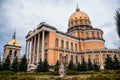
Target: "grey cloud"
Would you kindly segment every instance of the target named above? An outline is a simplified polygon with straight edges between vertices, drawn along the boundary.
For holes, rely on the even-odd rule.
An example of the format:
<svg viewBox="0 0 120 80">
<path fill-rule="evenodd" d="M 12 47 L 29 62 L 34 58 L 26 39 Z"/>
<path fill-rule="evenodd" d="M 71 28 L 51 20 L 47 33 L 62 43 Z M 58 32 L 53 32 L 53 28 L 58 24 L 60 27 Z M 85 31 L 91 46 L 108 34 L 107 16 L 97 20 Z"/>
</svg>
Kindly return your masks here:
<svg viewBox="0 0 120 80">
<path fill-rule="evenodd" d="M 82 11 L 86 12 L 89 16 L 91 20 L 93 27 L 99 28 L 103 30 L 105 34 L 104 33 L 104 37 L 106 41 L 107 46 L 109 47 L 109 43 L 111 45 L 110 48 L 117 48 L 118 46 L 116 43 L 118 42 L 118 38 L 110 40 L 110 42 L 107 41 L 111 38 L 108 36 L 117 36 L 117 34 L 113 34 L 109 35 L 110 32 L 114 33 L 113 28 L 114 30 L 116 29 L 112 27 L 114 24 L 114 12 L 117 7 L 116 5 L 118 5 L 117 0 L 93 0 L 92 2 L 89 0 L 85 0 L 81 1 L 77 0 L 76 1 L 72 0 L 5 0 L 1 3 L 0 12 L 0 33 L 2 37 L 2 39 L 0 39 L 1 43 L 0 48 L 3 47 L 6 42 L 5 41 L 8 41 L 12 38 L 7 36 L 12 36 L 12 34 L 15 28 L 16 28 L 17 32 L 17 39 L 20 43 L 22 47 L 22 55 L 24 54 L 25 50 L 25 37 L 28 31 L 31 30 L 32 30 L 37 27 L 37 25 L 41 22 L 45 22 L 56 27 L 60 30 L 66 32 L 66 31 L 68 27 L 68 20 L 71 14 L 75 11 L 76 5 L 76 3 L 78 3 L 81 11 Z M 4 25 L 4 28 L 1 28 L 1 25 Z M 4 51 L 0 51 L 1 53 Z M 109 31 L 106 30 L 110 29 L 109 30 Z M 4 40 L 4 43 L 3 41 Z"/>
</svg>

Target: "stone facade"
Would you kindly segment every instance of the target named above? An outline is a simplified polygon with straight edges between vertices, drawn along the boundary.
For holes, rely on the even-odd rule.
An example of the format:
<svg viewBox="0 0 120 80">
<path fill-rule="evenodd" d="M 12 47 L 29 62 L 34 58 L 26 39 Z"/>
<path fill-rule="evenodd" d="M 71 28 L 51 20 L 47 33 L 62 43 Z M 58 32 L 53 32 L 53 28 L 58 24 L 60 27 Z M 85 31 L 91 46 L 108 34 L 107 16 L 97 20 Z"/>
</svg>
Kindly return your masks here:
<svg viewBox="0 0 120 80">
<path fill-rule="evenodd" d="M 103 38 L 103 31 L 99 29 L 95 28 L 94 29 L 91 25 L 91 22 L 88 15 L 80 10 L 78 7 L 75 12 L 70 16 L 68 24 L 68 30 L 66 33 L 58 30 L 54 27 L 45 23 L 45 22 L 40 23 L 37 28 L 33 31 L 29 31 L 26 37 L 26 53 L 28 61 L 28 65 L 29 65 L 28 69 L 32 69 L 36 68 L 32 66 L 37 66 L 38 63 L 40 59 L 41 58 L 43 62 L 46 58 L 47 59 L 50 66 L 54 66 L 55 65 L 57 60 L 60 60 L 58 61 L 62 62 L 62 57 L 65 56 L 66 56 L 66 64 L 68 64 L 71 59 L 76 65 L 79 61 L 80 63 L 82 62 L 82 58 L 84 58 L 87 63 L 89 58 L 94 64 L 94 59 L 100 67 L 102 69 L 104 69 L 104 64 L 107 54 L 111 56 L 113 60 L 113 56 L 116 55 L 118 58 L 119 60 L 119 56 L 120 50 L 114 49 L 107 49 L 104 44 L 105 40 Z"/>
</svg>

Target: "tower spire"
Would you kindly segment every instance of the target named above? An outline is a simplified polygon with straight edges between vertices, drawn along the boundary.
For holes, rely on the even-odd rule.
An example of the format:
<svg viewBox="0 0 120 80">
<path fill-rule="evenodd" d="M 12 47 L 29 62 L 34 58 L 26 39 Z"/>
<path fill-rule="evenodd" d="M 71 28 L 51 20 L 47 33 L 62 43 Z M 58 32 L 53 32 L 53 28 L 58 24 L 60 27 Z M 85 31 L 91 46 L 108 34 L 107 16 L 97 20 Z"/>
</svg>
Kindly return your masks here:
<svg viewBox="0 0 120 80">
<path fill-rule="evenodd" d="M 12 39 L 16 39 L 16 29 L 15 29 Z"/>
<path fill-rule="evenodd" d="M 76 11 L 80 11 L 80 10 L 77 3 L 76 5 Z"/>
</svg>

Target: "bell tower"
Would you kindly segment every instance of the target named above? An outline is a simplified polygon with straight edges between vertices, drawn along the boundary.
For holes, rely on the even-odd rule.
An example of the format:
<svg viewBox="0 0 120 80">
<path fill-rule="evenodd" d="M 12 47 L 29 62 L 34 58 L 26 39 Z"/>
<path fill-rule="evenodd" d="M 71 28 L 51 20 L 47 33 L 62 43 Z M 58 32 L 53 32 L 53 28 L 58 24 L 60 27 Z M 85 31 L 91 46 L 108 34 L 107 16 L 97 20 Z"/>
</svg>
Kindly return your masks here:
<svg viewBox="0 0 120 80">
<path fill-rule="evenodd" d="M 16 32 L 14 32 L 14 33 L 11 40 L 8 42 L 7 43 L 4 47 L 3 61 L 5 61 L 5 60 L 9 54 L 11 64 L 16 56 L 17 58 L 18 56 L 18 62 L 20 59 L 20 52 L 21 46 L 20 45 L 16 40 Z"/>
</svg>

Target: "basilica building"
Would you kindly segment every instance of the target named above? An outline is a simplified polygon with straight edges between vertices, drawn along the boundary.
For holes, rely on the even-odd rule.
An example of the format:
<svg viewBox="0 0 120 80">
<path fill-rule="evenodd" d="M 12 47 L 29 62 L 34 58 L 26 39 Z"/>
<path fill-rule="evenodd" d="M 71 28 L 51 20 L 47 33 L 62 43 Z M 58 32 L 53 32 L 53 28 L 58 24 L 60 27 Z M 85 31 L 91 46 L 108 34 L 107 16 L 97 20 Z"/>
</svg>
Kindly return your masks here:
<svg viewBox="0 0 120 80">
<path fill-rule="evenodd" d="M 55 27 L 45 23 L 45 22 L 40 23 L 35 30 L 31 31 L 29 31 L 26 37 L 26 53 L 25 51 L 28 61 L 28 69 L 35 69 L 40 60 L 40 58 L 43 62 L 46 58 L 50 66 L 54 66 L 58 59 L 61 63 L 64 55 L 66 58 L 66 65 L 68 64 L 71 59 L 75 65 L 76 64 L 79 62 L 82 63 L 83 57 L 87 63 L 90 59 L 93 64 L 94 62 L 94 61 L 99 65 L 101 69 L 104 69 L 104 65 L 106 56 L 108 55 L 113 59 L 115 54 L 119 60 L 120 55 L 119 57 L 120 50 L 114 49 L 107 49 L 105 46 L 105 41 L 103 38 L 103 31 L 97 28 L 94 28 L 91 24 L 90 18 L 89 17 L 86 13 L 82 11 L 77 7 L 75 12 L 71 15 L 68 21 L 68 28 L 67 32 L 62 32 L 60 31 Z"/>
</svg>

